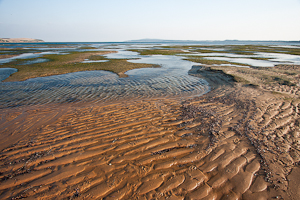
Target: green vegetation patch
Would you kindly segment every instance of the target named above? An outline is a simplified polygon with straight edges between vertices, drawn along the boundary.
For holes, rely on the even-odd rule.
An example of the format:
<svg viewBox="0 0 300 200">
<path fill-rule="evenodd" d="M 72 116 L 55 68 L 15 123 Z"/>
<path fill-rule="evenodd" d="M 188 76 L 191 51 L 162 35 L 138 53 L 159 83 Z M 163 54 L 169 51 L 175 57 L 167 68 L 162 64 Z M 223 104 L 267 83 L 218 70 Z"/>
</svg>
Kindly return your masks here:
<svg viewBox="0 0 300 200">
<path fill-rule="evenodd" d="M 192 53 L 193 52 L 206 53 L 230 53 L 242 55 L 255 55 L 256 52 L 273 53 L 279 53 L 295 55 L 300 55 L 300 48 L 291 48 L 281 47 L 262 45 L 213 45 L 209 46 L 205 45 L 193 45 L 191 46 L 186 46 L 185 49 L 190 49 Z"/>
<path fill-rule="evenodd" d="M 4 52 L 0 52 L 0 54 L 11 55 L 18 55 L 26 53 L 40 53 L 43 51 L 33 49 L 29 49 L 17 48 L 13 48 L 15 49 L 11 49 L 7 50 L 9 49 L 4 50 Z"/>
<path fill-rule="evenodd" d="M 157 46 L 158 48 L 171 49 L 175 49 L 180 50 L 184 49 L 186 49 L 184 50 L 189 49 L 193 47 L 186 45 L 176 45 L 172 46 Z"/>
<path fill-rule="evenodd" d="M 85 59 L 96 56 L 99 59 L 104 59 L 98 54 L 106 54 L 111 52 L 75 52 L 65 55 L 58 55 L 52 54 L 41 57 L 49 60 L 49 62 L 38 63 L 34 64 L 26 65 L 18 65 L 25 61 L 22 59 L 1 65 L 0 67 L 9 67 L 18 69 L 18 72 L 14 73 L 8 78 L 4 81 L 22 81 L 31 78 L 48 76 L 53 75 L 63 74 L 81 71 L 104 70 L 113 72 L 117 74 L 121 77 L 126 77 L 125 72 L 132 69 L 141 68 L 158 67 L 151 64 L 130 63 L 123 59 L 114 59 L 107 62 L 93 63 L 80 63 Z"/>
<path fill-rule="evenodd" d="M 271 58 L 267 58 L 257 57 L 250 57 L 250 59 L 259 60 L 269 60 Z"/>
<path fill-rule="evenodd" d="M 268 47 L 270 48 L 260 50 L 260 52 L 271 53 L 278 53 L 287 54 L 296 55 L 300 55 L 300 49 L 298 48 L 293 48 L 277 47 Z"/>
<path fill-rule="evenodd" d="M 98 49 L 95 47 L 88 46 L 84 46 L 79 48 L 80 49 L 87 49 L 85 50 L 94 49 Z"/>
<path fill-rule="evenodd" d="M 236 65 L 245 66 L 249 66 L 249 65 L 238 63 L 231 62 L 220 60 L 207 59 L 200 56 L 189 56 L 184 60 L 186 60 L 199 63 L 207 65 L 218 65 L 227 64 Z"/>
<path fill-rule="evenodd" d="M 157 47 L 161 49 L 135 49 L 130 51 L 138 52 L 142 55 L 158 55 L 156 54 L 165 55 L 175 55 L 181 53 L 187 53 L 182 50 L 190 50 L 190 52 L 205 53 L 229 53 L 241 55 L 256 55 L 254 54 L 258 52 L 269 53 L 279 53 L 295 55 L 300 55 L 300 48 L 289 48 L 272 46 L 262 45 L 185 45 L 187 46 L 181 45 L 176 45 L 172 46 L 163 46 Z M 267 61 L 267 58 L 259 58 L 253 57 L 250 59 L 262 59 L 260 60 L 266 59 Z"/>
<path fill-rule="evenodd" d="M 255 55 L 256 52 L 264 52 L 271 47 L 260 45 L 216 45 L 214 46 L 196 46 L 196 49 L 194 49 L 195 52 L 206 53 L 229 53 L 241 55 Z M 211 50 L 212 47 L 215 50 Z M 221 50 L 218 50 L 219 49 Z"/>
<path fill-rule="evenodd" d="M 92 55 L 87 58 L 90 60 L 96 60 L 94 61 L 99 60 L 109 60 L 107 58 L 101 55 Z"/>
</svg>

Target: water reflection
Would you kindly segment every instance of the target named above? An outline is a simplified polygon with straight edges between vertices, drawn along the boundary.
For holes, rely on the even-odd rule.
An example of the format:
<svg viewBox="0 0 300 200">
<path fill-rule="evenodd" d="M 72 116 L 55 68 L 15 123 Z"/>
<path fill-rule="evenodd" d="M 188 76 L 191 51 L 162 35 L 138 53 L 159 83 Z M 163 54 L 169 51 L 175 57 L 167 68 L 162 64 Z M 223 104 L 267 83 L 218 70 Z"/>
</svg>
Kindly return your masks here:
<svg viewBox="0 0 300 200">
<path fill-rule="evenodd" d="M 256 53 L 258 57 L 267 58 L 269 58 L 270 61 L 285 63 L 291 63 L 297 65 L 299 65 L 300 63 L 300 56 L 296 55 L 287 54 L 279 53 L 264 53 L 258 52 L 260 53 Z"/>
<path fill-rule="evenodd" d="M 258 60 L 247 58 L 237 58 L 219 57 L 204 57 L 204 59 L 215 60 L 225 61 L 237 63 L 246 64 L 251 66 L 262 67 L 272 67 L 276 64 L 280 64 L 279 63 L 275 63 L 270 61 L 262 60 Z"/>
<path fill-rule="evenodd" d="M 109 60 L 85 60 L 80 63 L 95 63 L 106 62 Z"/>
<path fill-rule="evenodd" d="M 47 62 L 50 60 L 48 59 L 39 58 L 37 59 L 31 60 L 24 62 L 18 65 L 28 65 L 40 63 Z"/>
<path fill-rule="evenodd" d="M 2 107 L 26 105 L 31 104 L 41 104 L 54 102 L 58 103 L 63 102 L 74 102 L 79 101 L 83 102 L 88 101 L 110 101 L 126 99 L 139 98 L 165 97 L 176 96 L 181 97 L 195 95 L 200 95 L 210 90 L 205 80 L 185 75 L 178 76 L 180 75 L 158 76 L 160 77 L 150 76 L 147 78 L 139 76 L 134 76 L 127 78 L 120 78 L 114 73 L 103 71 L 87 71 L 85 72 L 79 72 L 62 75 L 52 76 L 40 78 L 36 78 L 21 82 L 1 83 L 0 100 Z"/>
<path fill-rule="evenodd" d="M 257 67 L 274 67 L 275 65 L 282 64 L 294 64 L 299 65 L 300 63 L 300 56 L 281 53 L 269 53 L 257 52 L 252 55 L 245 55 L 230 53 L 201 53 L 181 54 L 182 56 L 186 55 L 193 56 L 200 56 L 206 59 L 215 60 L 225 61 L 244 64 Z"/>
<path fill-rule="evenodd" d="M 115 53 L 113 53 L 105 55 L 106 58 L 111 59 L 133 59 L 144 58 L 145 56 L 140 55 L 136 52 L 129 51 L 116 49 L 109 49 L 112 51 L 118 51 Z"/>
<path fill-rule="evenodd" d="M 162 68 L 153 68 L 145 70 L 143 69 L 137 69 L 127 72 L 128 75 L 141 76 L 152 76 L 153 74 L 156 76 L 165 76 L 169 74 L 176 75 L 187 75 L 189 70 L 190 70 L 193 65 L 197 65 L 200 63 L 189 62 L 191 61 L 182 60 L 183 57 L 175 56 L 155 55 L 151 56 L 145 56 L 139 59 L 135 60 L 129 60 L 129 62 L 136 63 L 143 63 L 154 64 L 162 66 Z"/>
<path fill-rule="evenodd" d="M 38 58 L 31 60 L 29 64 L 45 61 L 40 56 L 46 54 L 65 54 L 71 51 L 105 51 L 109 50 L 118 52 L 105 55 L 106 59 L 126 59 L 130 62 L 135 63 L 144 63 L 160 65 L 160 68 L 150 68 L 136 69 L 126 72 L 128 78 L 119 78 L 116 74 L 105 71 L 91 71 L 79 72 L 53 76 L 30 79 L 22 82 L 0 82 L 0 108 L 33 104 L 59 103 L 66 102 L 89 102 L 93 101 L 100 102 L 112 101 L 139 98 L 154 98 L 165 97 L 188 98 L 195 95 L 201 95 L 209 91 L 208 83 L 202 79 L 188 75 L 188 71 L 195 65 L 200 64 L 188 61 L 183 59 L 186 54 L 182 54 L 182 56 L 154 55 L 143 56 L 136 52 L 128 51 L 133 48 L 157 48 L 157 44 L 153 45 L 125 44 L 92 44 L 88 45 L 98 49 L 78 49 L 82 46 L 78 45 L 75 50 L 73 43 L 71 48 L 66 47 L 57 52 L 57 48 L 51 52 L 49 48 L 42 49 L 37 45 L 33 47 L 46 51 L 41 53 L 29 53 L 6 59 L 0 59 L 0 63 L 10 62 L 15 59 L 19 59 Z M 300 56 L 276 53 L 257 53 L 253 55 L 242 55 L 225 53 L 219 52 L 220 53 L 192 54 L 188 55 L 198 55 L 208 59 L 225 60 L 230 62 L 241 63 L 256 66 L 272 67 L 276 64 L 283 63 L 289 63 L 300 64 Z M 12 73 L 16 72 L 16 69 L 8 68 L 0 70 L 0 77 L 1 81 L 8 77 Z M 84 63 L 95 62 L 105 62 L 108 60 L 85 60 Z M 266 58 L 269 60 L 259 60 L 254 58 Z"/>
<path fill-rule="evenodd" d="M 14 60 L 19 59 L 28 59 L 37 58 L 47 54 L 64 54 L 60 52 L 43 52 L 41 53 L 23 53 L 23 54 L 8 58 L 0 59 L 0 64 L 8 63 Z"/>
<path fill-rule="evenodd" d="M 159 64 L 162 68 L 147 68 L 131 70 L 126 73 L 129 77 L 125 78 L 119 78 L 116 74 L 105 71 L 92 71 L 78 72 L 60 75 L 45 77 L 35 78 L 20 82 L 2 82 L 0 92 L 0 104 L 2 108 L 33 104 L 59 103 L 66 102 L 88 102 L 92 101 L 101 102 L 130 99 L 170 97 L 186 98 L 195 95 L 201 95 L 210 90 L 208 84 L 205 80 L 195 77 L 189 76 L 188 71 L 195 63 L 189 61 L 183 60 L 179 57 L 173 56 L 142 56 L 135 52 L 127 51 L 124 48 L 116 53 L 109 54 L 105 57 L 112 59 L 132 59 L 128 62 L 139 63 Z M 95 62 L 91 60 L 86 60 L 86 62 Z M 98 62 L 105 62 L 106 60 L 95 61 Z"/>
</svg>

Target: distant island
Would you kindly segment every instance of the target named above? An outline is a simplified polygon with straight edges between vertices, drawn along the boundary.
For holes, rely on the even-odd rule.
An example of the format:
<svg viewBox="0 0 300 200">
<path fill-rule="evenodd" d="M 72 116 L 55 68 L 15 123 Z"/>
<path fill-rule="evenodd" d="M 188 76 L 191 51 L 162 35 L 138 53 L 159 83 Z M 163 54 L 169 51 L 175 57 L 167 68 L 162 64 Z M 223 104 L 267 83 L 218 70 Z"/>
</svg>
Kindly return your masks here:
<svg viewBox="0 0 300 200">
<path fill-rule="evenodd" d="M 44 42 L 44 41 L 39 39 L 23 38 L 0 38 L 0 43 L 33 43 Z"/>
<path fill-rule="evenodd" d="M 200 41 L 192 40 L 173 40 L 157 39 L 153 39 L 145 38 L 147 39 L 142 39 L 132 40 L 124 41 L 127 42 L 147 42 L 151 43 L 156 42 L 165 42 L 163 43 L 172 42 L 198 42 Z"/>
<path fill-rule="evenodd" d="M 147 39 L 130 40 L 124 41 L 126 42 L 139 43 L 172 43 L 176 44 L 180 43 L 195 44 L 201 44 L 206 45 L 204 44 L 212 45 L 210 44 L 219 45 L 260 45 L 258 44 L 267 45 L 279 45 L 288 43 L 296 45 L 299 45 L 300 41 L 290 41 L 270 40 L 175 40 L 155 39 L 151 39 L 145 38 Z"/>
</svg>

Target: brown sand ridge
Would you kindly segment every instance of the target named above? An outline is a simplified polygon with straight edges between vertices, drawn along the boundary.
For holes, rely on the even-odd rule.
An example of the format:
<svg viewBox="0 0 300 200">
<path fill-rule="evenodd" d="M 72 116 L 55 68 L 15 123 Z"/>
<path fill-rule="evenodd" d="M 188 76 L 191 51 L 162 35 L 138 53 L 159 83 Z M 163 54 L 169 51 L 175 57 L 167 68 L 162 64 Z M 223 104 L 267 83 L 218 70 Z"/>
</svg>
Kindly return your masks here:
<svg viewBox="0 0 300 200">
<path fill-rule="evenodd" d="M 1 111 L 1 150 L 0 170 L 1 174 L 0 199 L 16 199 L 28 197 L 30 199 L 232 199 L 299 199 L 299 175 L 300 147 L 299 132 L 300 128 L 299 115 L 298 85 L 258 85 L 238 83 L 234 82 L 235 77 L 208 67 L 195 67 L 189 72 L 195 76 L 202 76 L 210 82 L 213 90 L 206 95 L 182 102 L 172 99 L 157 99 L 121 102 L 106 104 L 92 103 L 88 105 L 74 104 L 39 106 L 5 109 Z M 228 74 L 242 73 L 232 69 Z M 289 70 L 294 66 L 281 66 Z"/>
</svg>

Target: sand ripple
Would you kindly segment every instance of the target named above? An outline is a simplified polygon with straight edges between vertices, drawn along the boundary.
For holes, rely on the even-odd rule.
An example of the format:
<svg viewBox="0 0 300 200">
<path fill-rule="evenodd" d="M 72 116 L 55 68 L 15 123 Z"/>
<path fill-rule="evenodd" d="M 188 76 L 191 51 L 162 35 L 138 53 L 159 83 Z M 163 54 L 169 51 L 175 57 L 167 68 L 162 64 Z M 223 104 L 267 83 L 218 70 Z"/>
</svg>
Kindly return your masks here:
<svg viewBox="0 0 300 200">
<path fill-rule="evenodd" d="M 5 148 L 1 154 L 0 167 L 2 180 L 0 185 L 1 199 L 26 197 L 51 199 L 58 198 L 103 199 L 136 199 L 145 198 L 150 199 L 169 198 L 173 199 L 230 198 L 236 198 L 251 199 L 256 196 L 268 197 L 267 189 L 270 184 L 264 181 L 264 174 L 260 165 L 260 159 L 248 139 L 242 137 L 229 129 L 250 115 L 239 115 L 238 108 L 216 101 L 212 104 L 201 100 L 183 105 L 179 101 L 165 100 L 138 101 L 110 104 L 91 104 L 87 106 L 69 106 L 29 109 L 31 113 L 24 122 L 19 108 L 9 109 L 2 117 L 4 124 L 15 123 L 16 127 L 15 134 L 24 131 L 24 126 L 31 126 L 35 124 L 41 113 L 48 113 L 48 122 L 29 130 L 27 136 L 12 146 Z M 228 124 L 219 129 L 219 117 L 228 118 Z M 213 105 L 218 105 L 218 109 L 212 110 Z M 62 114 L 57 118 L 57 112 Z"/>
</svg>

